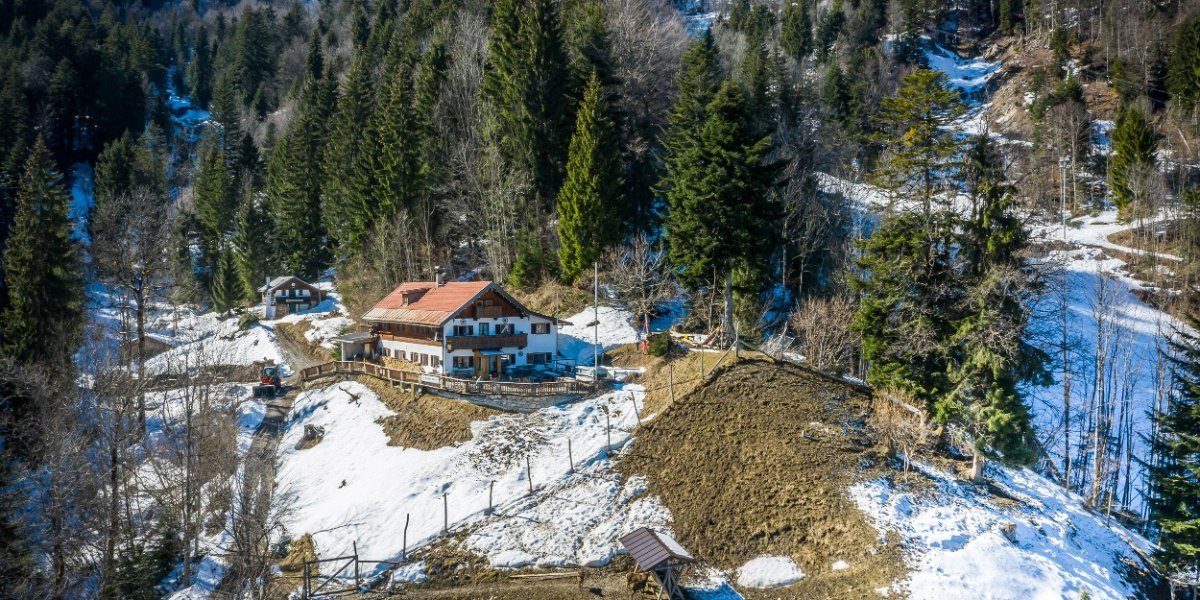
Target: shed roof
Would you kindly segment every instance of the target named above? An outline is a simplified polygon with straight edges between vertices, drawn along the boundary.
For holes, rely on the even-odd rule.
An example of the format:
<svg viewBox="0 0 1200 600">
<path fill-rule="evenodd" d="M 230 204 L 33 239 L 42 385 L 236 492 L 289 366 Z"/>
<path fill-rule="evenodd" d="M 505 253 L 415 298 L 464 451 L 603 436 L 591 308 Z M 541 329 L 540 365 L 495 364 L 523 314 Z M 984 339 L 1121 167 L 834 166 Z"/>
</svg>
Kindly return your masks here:
<svg viewBox="0 0 1200 600">
<path fill-rule="evenodd" d="M 642 570 L 654 570 L 667 563 L 678 564 L 684 564 L 693 562 L 693 557 L 682 548 L 671 536 L 645 527 L 641 527 L 618 539 Z"/>
<path fill-rule="evenodd" d="M 273 290 L 294 279 L 302 284 L 312 287 L 316 287 L 295 276 L 278 276 L 271 279 L 267 285 L 261 286 L 256 290 L 260 292 L 265 292 L 269 290 Z"/>
<path fill-rule="evenodd" d="M 350 343 L 354 344 L 377 340 L 377 336 L 369 332 L 361 331 L 356 331 L 333 338 L 330 341 L 334 343 Z"/>
</svg>

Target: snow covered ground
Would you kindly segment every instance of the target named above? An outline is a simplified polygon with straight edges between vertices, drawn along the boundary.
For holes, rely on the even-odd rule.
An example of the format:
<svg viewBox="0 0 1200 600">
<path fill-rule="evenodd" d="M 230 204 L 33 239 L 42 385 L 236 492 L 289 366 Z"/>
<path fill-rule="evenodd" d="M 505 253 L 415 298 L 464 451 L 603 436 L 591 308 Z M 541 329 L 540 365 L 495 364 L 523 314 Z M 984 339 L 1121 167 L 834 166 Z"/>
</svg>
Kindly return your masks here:
<svg viewBox="0 0 1200 600">
<path fill-rule="evenodd" d="M 598 311 L 590 306 L 579 313 L 566 319 L 572 325 L 560 327 L 559 351 L 563 356 L 575 359 L 579 365 L 591 364 L 594 354 L 593 345 L 597 329 L 600 349 L 602 353 L 622 345 L 639 341 L 641 336 L 632 323 L 632 314 L 625 309 L 608 306 L 599 306 Z M 599 322 L 598 329 L 592 325 Z"/>
<path fill-rule="evenodd" d="M 529 414 L 504 414 L 473 423 L 471 441 L 427 451 L 391 446 L 377 420 L 392 413 L 372 391 L 358 383 L 344 382 L 301 394 L 294 405 L 281 446 L 278 494 L 290 535 L 312 534 L 320 556 L 344 555 L 356 541 L 360 555 L 375 560 L 397 560 L 404 552 L 403 530 L 407 518 L 409 550 L 441 535 L 447 507 L 451 529 L 474 525 L 464 544 L 499 567 L 605 564 L 617 551 L 616 538 L 639 526 L 667 527 L 671 515 L 658 501 L 644 495 L 644 482 L 637 479 L 622 481 L 611 470 L 611 460 L 606 455 L 606 413 L 611 421 L 611 439 L 615 451 L 631 442 L 630 430 L 637 424 L 633 403 L 641 400 L 641 388 L 630 385 L 598 397 Z M 324 437 L 314 448 L 295 450 L 306 424 L 325 428 Z M 497 515 L 485 516 L 491 490 Z M 576 473 L 571 473 L 567 449 L 570 438 Z M 529 495 L 529 478 L 535 491 Z"/>
<path fill-rule="evenodd" d="M 914 599 L 972 598 L 1006 600 L 1079 598 L 1085 591 L 1094 599 L 1121 600 L 1137 596 L 1137 591 L 1123 580 L 1124 561 L 1140 564 L 1132 547 L 1147 548 L 1147 541 L 1082 507 L 1081 499 L 1029 470 L 1009 470 L 993 464 L 988 466 L 988 479 L 1016 501 L 1006 501 L 926 465 L 916 466 L 935 483 L 931 493 L 915 493 L 900 489 L 882 478 L 851 487 L 851 497 L 881 531 L 881 541 L 887 543 L 886 531 L 898 534 L 909 552 L 910 577 L 892 587 Z"/>
<path fill-rule="evenodd" d="M 782 587 L 796 583 L 803 578 L 804 574 L 791 558 L 782 556 L 762 556 L 746 562 L 737 572 L 737 583 L 746 588 L 760 589 Z"/>
</svg>

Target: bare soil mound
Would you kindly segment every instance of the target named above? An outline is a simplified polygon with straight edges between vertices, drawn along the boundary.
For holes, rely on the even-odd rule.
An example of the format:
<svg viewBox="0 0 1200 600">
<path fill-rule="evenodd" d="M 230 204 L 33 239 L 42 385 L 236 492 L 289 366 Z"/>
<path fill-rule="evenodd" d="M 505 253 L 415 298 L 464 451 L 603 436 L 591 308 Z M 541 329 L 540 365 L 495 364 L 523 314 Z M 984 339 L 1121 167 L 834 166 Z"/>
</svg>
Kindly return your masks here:
<svg viewBox="0 0 1200 600">
<path fill-rule="evenodd" d="M 499 413 L 495 410 L 475 405 L 464 401 L 427 394 L 420 394 L 414 399 L 410 392 L 391 387 L 385 382 L 369 377 L 358 377 L 357 381 L 374 391 L 395 414 L 380 421 L 384 431 L 390 437 L 388 445 L 430 450 L 467 441 L 471 438 L 470 423 Z"/>
<path fill-rule="evenodd" d="M 717 371 L 710 382 L 676 401 L 638 431 L 634 445 L 618 466 L 626 475 L 643 474 L 650 482 L 650 492 L 659 496 L 674 514 L 674 529 L 683 544 L 701 560 L 733 573 L 747 561 L 764 554 L 790 556 L 807 576 L 792 587 L 761 592 L 763 598 L 859 598 L 876 596 L 874 590 L 904 578 L 905 570 L 897 540 L 886 544 L 849 499 L 845 489 L 857 481 L 889 473 L 882 448 L 876 445 L 867 424 L 870 397 L 850 387 L 792 365 L 750 359 Z M 850 564 L 848 569 L 832 570 L 838 560 Z"/>
</svg>

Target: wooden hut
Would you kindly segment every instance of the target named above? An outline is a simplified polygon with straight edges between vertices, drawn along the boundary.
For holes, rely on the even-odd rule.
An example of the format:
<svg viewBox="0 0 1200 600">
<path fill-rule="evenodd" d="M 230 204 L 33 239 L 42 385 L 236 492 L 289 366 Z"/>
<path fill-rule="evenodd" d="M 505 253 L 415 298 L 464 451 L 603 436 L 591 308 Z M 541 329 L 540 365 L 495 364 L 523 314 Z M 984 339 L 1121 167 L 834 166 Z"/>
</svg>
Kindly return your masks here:
<svg viewBox="0 0 1200 600">
<path fill-rule="evenodd" d="M 639 569 L 651 573 L 659 585 L 660 593 L 671 600 L 686 600 L 680 581 L 684 567 L 694 561 L 693 557 L 669 535 L 642 527 L 618 539 L 633 558 Z"/>
</svg>

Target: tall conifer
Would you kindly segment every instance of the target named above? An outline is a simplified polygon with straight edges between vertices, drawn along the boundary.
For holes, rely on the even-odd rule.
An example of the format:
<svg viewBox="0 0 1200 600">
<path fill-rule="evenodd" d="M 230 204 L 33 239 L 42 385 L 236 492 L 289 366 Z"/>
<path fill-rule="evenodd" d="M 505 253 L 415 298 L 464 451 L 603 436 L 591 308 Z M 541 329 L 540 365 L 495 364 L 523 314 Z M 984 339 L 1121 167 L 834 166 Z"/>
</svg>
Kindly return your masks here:
<svg viewBox="0 0 1200 600">
<path fill-rule="evenodd" d="M 622 185 L 615 127 L 609 115 L 599 74 L 593 71 L 587 85 L 577 114 L 575 130 L 570 143 L 566 180 L 558 197 L 558 232 L 560 244 L 558 255 L 562 278 L 569 282 L 576 280 L 586 268 L 599 258 L 604 248 L 616 242 L 619 234 L 619 210 Z"/>
<path fill-rule="evenodd" d="M 73 353 L 81 327 L 83 294 L 79 251 L 71 236 L 71 224 L 67 216 L 68 196 L 62 175 L 56 169 L 44 141 L 39 137 L 31 150 L 17 193 L 17 212 L 5 256 L 5 280 L 10 296 L 10 303 L 0 319 L 3 339 L 0 348 L 7 357 L 20 364 L 48 364 L 53 367 L 65 367 Z"/>
</svg>

